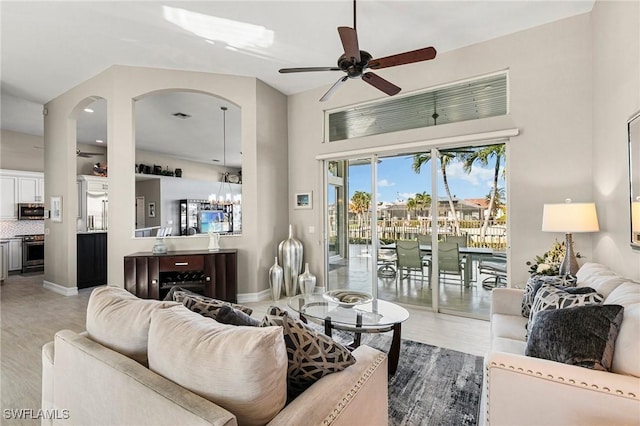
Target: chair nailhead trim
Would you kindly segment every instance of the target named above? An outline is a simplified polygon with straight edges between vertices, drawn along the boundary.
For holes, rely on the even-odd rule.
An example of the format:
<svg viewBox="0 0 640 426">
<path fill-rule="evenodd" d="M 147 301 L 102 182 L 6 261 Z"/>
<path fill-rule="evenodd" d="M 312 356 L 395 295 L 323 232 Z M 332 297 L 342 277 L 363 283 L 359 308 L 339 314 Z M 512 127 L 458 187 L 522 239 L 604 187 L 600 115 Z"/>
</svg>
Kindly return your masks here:
<svg viewBox="0 0 640 426">
<path fill-rule="evenodd" d="M 334 408 L 333 412 L 328 415 L 322 422 L 323 425 L 331 425 L 343 410 L 354 397 L 359 390 L 368 380 L 373 373 L 386 358 L 386 355 L 380 353 L 366 371 L 362 375 L 354 386 L 347 392 L 346 396 L 342 398 L 342 401 L 338 403 L 338 408 Z"/>
<path fill-rule="evenodd" d="M 596 384 L 592 384 L 582 381 L 578 383 L 573 379 L 566 379 L 561 376 L 555 377 L 548 373 L 545 378 L 560 382 L 566 382 L 572 385 L 580 384 L 583 387 L 590 388 L 599 392 L 610 393 L 612 392 L 610 388 L 605 386 L 600 386 Z M 516 367 L 502 363 L 491 362 L 488 366 L 485 367 L 487 380 L 486 387 L 487 402 L 489 398 L 489 382 L 488 378 L 489 376 L 488 372 L 491 367 L 497 367 L 512 370 L 517 369 L 518 372 L 525 372 L 524 368 Z M 636 399 L 640 399 L 636 393 L 632 392 L 627 392 L 620 390 L 615 390 L 615 394 L 625 396 Z M 526 374 L 539 377 L 543 377 L 543 372 L 535 372 L 529 369 L 527 369 Z M 487 416 L 488 418 L 489 410 L 487 406 Z"/>
</svg>

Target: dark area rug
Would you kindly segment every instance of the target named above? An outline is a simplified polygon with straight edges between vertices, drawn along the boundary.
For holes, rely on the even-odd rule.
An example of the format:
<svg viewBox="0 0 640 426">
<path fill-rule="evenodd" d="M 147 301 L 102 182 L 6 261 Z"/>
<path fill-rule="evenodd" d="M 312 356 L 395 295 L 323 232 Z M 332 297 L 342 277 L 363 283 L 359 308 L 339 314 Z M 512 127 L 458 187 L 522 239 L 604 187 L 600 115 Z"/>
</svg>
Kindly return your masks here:
<svg viewBox="0 0 640 426">
<path fill-rule="evenodd" d="M 394 376 L 389 377 L 389 426 L 430 425 L 477 425 L 478 407 L 481 393 L 483 360 L 477 356 L 403 339 L 398 368 Z M 375 334 L 362 335 L 362 343 L 388 353 L 391 341 L 390 336 Z"/>
</svg>

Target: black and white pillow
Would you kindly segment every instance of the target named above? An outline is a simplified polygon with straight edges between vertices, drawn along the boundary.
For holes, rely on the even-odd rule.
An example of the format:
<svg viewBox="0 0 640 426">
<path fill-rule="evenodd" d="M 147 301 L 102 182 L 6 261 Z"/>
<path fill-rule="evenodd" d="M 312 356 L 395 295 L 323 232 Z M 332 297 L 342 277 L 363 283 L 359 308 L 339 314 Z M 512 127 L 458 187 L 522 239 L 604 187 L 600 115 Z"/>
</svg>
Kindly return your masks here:
<svg viewBox="0 0 640 426">
<path fill-rule="evenodd" d="M 531 307 L 534 301 L 536 293 L 543 284 L 561 285 L 567 287 L 574 287 L 578 281 L 573 277 L 569 276 L 565 277 L 556 275 L 532 275 L 527 281 L 525 286 L 521 310 L 522 317 L 528 318 L 530 315 Z"/>
<path fill-rule="evenodd" d="M 278 307 L 271 306 L 260 326 L 282 326 L 288 357 L 288 396 L 289 402 L 321 378 L 329 374 L 341 371 L 357 361 L 347 348 L 328 337 L 311 329 L 300 320 L 292 316 L 287 312 Z"/>
<path fill-rule="evenodd" d="M 603 371 L 610 371 L 613 359 L 615 343 L 623 317 L 624 308 L 619 305 L 589 305 L 542 311 L 538 312 L 529 334 L 525 355 Z"/>
<path fill-rule="evenodd" d="M 218 311 L 215 319 L 218 323 L 240 326 L 252 326 L 257 327 L 260 325 L 260 321 L 248 315 L 244 312 L 238 309 L 226 305 L 221 307 Z"/>
<path fill-rule="evenodd" d="M 590 287 L 568 287 L 556 286 L 549 284 L 543 284 L 537 292 L 532 306 L 527 326 L 527 338 L 529 337 L 529 333 L 536 319 L 536 315 L 541 311 L 596 304 L 602 304 L 605 298 Z"/>
</svg>

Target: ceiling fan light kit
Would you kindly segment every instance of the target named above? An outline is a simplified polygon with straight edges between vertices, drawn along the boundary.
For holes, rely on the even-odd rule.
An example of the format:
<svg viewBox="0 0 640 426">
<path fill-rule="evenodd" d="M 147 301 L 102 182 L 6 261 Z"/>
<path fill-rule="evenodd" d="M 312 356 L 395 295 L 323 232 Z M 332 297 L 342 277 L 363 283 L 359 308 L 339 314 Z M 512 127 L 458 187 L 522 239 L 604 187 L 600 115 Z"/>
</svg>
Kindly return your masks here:
<svg viewBox="0 0 640 426">
<path fill-rule="evenodd" d="M 323 71 L 343 71 L 347 75 L 342 77 L 321 97 L 320 101 L 326 101 L 350 78 L 359 78 L 374 87 L 390 96 L 400 93 L 401 88 L 372 72 L 365 70 L 370 69 L 379 69 L 419 62 L 434 59 L 437 53 L 435 48 L 429 47 L 414 50 L 381 58 L 373 59 L 371 54 L 359 48 L 356 26 L 356 0 L 354 0 L 354 28 L 344 26 L 338 27 L 338 31 L 344 52 L 338 59 L 337 63 L 338 67 L 319 67 L 285 68 L 279 70 L 280 73 L 312 72 Z"/>
</svg>

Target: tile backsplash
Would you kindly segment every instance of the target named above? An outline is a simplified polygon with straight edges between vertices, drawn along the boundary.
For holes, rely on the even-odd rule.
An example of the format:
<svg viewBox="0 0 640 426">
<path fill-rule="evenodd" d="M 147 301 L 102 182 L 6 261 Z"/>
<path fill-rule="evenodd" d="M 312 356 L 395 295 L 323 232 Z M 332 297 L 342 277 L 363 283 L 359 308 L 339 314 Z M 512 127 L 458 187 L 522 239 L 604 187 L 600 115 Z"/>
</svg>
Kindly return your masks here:
<svg viewBox="0 0 640 426">
<path fill-rule="evenodd" d="M 44 234 L 44 220 L 10 220 L 6 221 L 0 221 L 0 238 L 10 238 L 17 235 L 34 234 Z"/>
</svg>

